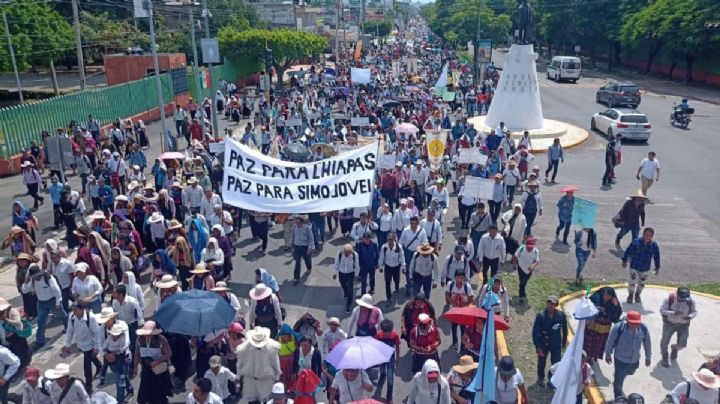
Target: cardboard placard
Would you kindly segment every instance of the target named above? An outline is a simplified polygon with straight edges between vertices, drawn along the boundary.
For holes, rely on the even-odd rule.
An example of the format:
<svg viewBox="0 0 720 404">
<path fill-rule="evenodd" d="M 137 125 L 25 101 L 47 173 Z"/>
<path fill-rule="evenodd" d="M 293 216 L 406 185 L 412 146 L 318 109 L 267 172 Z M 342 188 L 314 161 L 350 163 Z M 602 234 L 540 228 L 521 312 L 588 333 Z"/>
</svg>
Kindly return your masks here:
<svg viewBox="0 0 720 404">
<path fill-rule="evenodd" d="M 382 154 L 377 156 L 376 165 L 378 169 L 393 169 L 396 162 L 396 158 L 395 154 Z"/>
<path fill-rule="evenodd" d="M 367 117 L 355 117 L 351 118 L 351 126 L 354 127 L 365 127 L 370 126 L 369 118 Z"/>
<path fill-rule="evenodd" d="M 486 179 L 478 177 L 466 176 L 465 179 L 464 188 L 462 194 L 464 195 L 487 200 L 492 199 L 493 195 L 494 184 L 494 180 Z"/>
</svg>

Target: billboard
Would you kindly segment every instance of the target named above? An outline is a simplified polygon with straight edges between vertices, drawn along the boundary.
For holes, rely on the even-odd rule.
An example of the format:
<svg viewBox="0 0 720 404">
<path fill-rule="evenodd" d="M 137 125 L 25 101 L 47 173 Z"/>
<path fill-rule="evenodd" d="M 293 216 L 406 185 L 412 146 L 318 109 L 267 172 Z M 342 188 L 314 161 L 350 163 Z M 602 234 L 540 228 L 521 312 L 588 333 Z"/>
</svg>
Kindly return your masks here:
<svg viewBox="0 0 720 404">
<path fill-rule="evenodd" d="M 490 64 L 492 57 L 492 40 L 478 40 L 478 45 L 476 50 L 477 54 L 477 62 L 480 64 Z"/>
</svg>

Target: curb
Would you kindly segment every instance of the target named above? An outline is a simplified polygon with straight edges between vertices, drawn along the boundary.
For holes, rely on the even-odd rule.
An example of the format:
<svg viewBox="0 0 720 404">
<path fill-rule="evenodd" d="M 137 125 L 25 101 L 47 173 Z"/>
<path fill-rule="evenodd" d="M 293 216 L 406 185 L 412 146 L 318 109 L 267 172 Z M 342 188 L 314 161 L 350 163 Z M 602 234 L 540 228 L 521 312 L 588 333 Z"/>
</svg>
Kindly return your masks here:
<svg viewBox="0 0 720 404">
<path fill-rule="evenodd" d="M 591 385 L 585 388 L 584 394 L 589 404 L 602 404 L 607 403 L 594 378 Z M 582 290 L 560 297 L 558 303 L 561 308 L 569 301 L 583 296 L 587 292 Z M 625 283 L 620 284 L 600 285 L 589 290 L 594 292 L 604 287 L 621 288 L 626 288 L 627 284 Z M 677 290 L 677 288 L 668 286 L 651 284 L 647 284 L 645 288 L 653 288 L 671 291 Z M 717 300 L 720 300 L 720 296 L 718 296 L 706 293 L 692 291 L 693 294 Z M 568 324 L 569 341 L 574 337 L 574 331 L 572 325 Z M 566 316 L 572 317 L 567 312 Z M 505 338 L 503 334 L 503 343 Z"/>
</svg>

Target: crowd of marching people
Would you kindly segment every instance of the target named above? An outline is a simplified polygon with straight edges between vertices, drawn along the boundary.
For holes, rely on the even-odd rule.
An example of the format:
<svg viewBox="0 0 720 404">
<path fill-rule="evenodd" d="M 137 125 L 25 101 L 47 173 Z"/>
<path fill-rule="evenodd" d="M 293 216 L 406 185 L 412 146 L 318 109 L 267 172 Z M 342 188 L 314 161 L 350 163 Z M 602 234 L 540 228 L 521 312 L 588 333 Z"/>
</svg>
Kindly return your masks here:
<svg viewBox="0 0 720 404">
<path fill-rule="evenodd" d="M 242 399 L 252 403 L 348 403 L 373 395 L 392 404 L 396 367 L 403 342 L 411 352 L 413 374 L 407 404 L 470 403 L 475 393 L 467 389 L 478 366 L 484 321 L 452 326 L 452 349 L 459 354 L 457 365 L 441 369 L 439 319 L 443 314 L 429 301 L 432 293 L 442 293 L 448 309 L 481 306 L 489 292 L 500 299 L 493 312 L 506 324 L 511 322 L 510 295 L 526 306 L 529 282 L 542 261 L 533 228 L 552 204 L 557 207 L 557 241 L 576 247 L 575 281 L 581 285 L 586 261 L 597 252 L 597 235 L 592 228 L 570 230 L 576 187 L 566 186 L 558 202 L 543 199 L 542 180 L 554 183 L 565 157 L 558 139 L 549 149 L 544 175 L 533 153 L 529 134 L 513 141 L 504 123 L 484 134 L 466 119 L 488 111 L 497 77 L 493 69 L 473 86 L 471 72 L 447 51 L 435 52 L 418 45 L 410 52 L 399 44 L 370 48 L 364 59 L 353 62 L 374 70 L 370 85 L 352 84 L 349 59 L 329 67 L 317 64 L 291 77 L 289 88 L 273 88 L 269 99 L 241 96 L 233 83 L 226 83 L 214 98 L 175 107 L 176 138 L 187 140 L 185 153 L 167 152 L 152 161 L 146 155 L 148 136 L 144 123 L 119 120 L 105 133 L 91 115 L 84 126 L 76 122 L 54 134 L 72 139 L 75 150 L 73 171 L 81 178 L 80 190 L 63 181 L 65 172 L 51 171 L 46 179 L 41 147 L 34 143 L 23 155 L 23 181 L 34 203 L 31 209 L 18 200 L 12 206 L 12 228 L 2 244 L 15 257 L 17 288 L 23 299 L 21 308 L 0 299 L 0 383 L 0 399 L 8 400 L 9 379 L 24 377 L 21 402 L 35 404 L 109 402 L 165 403 L 175 394 L 185 394 L 187 403 L 224 403 Z M 242 143 L 287 161 L 318 161 L 364 141 L 381 138 L 384 152 L 395 156 L 395 167 L 378 171 L 370 205 L 304 215 L 244 211 L 222 202 L 223 162 L 209 150 L 217 135 L 209 123 L 211 104 L 231 121 L 252 120 L 232 135 Z M 294 259 L 293 284 L 302 284 L 302 268 L 311 273 L 315 256 L 332 237 L 343 237 L 345 244 L 330 256 L 348 320 L 345 330 L 339 318 L 317 319 L 308 312 L 294 322 L 287 318 L 278 281 L 271 272 L 234 259 L 244 220 L 261 255 L 267 254 L 269 229 L 282 226 L 284 246 Z M 650 361 L 650 337 L 636 310 L 624 316 L 613 288 L 603 288 L 589 297 L 602 313 L 587 325 L 584 363 L 615 359 L 615 395 L 623 396 L 623 380 L 638 367 L 640 345 Z M 616 245 L 630 232 L 633 238 L 622 259 L 623 268 L 629 264 L 629 303 L 638 303 L 651 269 L 660 271 L 660 252 L 651 227 L 645 227 L 646 193 L 660 170 L 653 152 L 638 169 L 644 189 L 630 197 L 613 220 L 619 229 Z M 223 332 L 192 336 L 165 331 L 153 316 L 171 296 L 194 290 L 214 293 L 231 305 L 236 314 Z M 566 321 L 555 296 L 550 296 L 531 330 L 538 357 L 538 385 L 545 386 L 546 364 L 557 364 L 568 337 Z M 694 315 L 689 291 L 683 287 L 667 298 L 663 308 L 669 324 L 661 342 L 663 367 L 687 344 L 687 326 Z M 32 364 L 32 354 L 45 348 L 47 324 L 56 318 L 64 327 L 63 354 L 82 356 L 83 376 L 73 374 L 67 362 L 43 371 Z M 339 366 L 331 360 L 333 351 L 345 349 L 351 337 L 370 337 L 391 349 L 385 362 L 369 368 Z M 496 403 L 530 402 L 524 380 L 511 356 L 497 358 Z M 44 205 L 46 189 L 53 206 L 54 228 L 65 227 L 65 247 L 52 238 L 39 243 L 36 210 Z M 460 88 L 449 102 L 431 89 L 445 61 L 462 71 Z M 448 129 L 444 160 L 436 167 L 429 165 L 425 130 Z M 719 387 L 717 360 L 696 373 L 694 395 Z M 463 190 L 469 176 L 494 180 L 493 197 L 482 201 Z M 229 283 L 237 270 L 254 271 L 255 283 L 247 296 L 237 296 Z M 487 158 L 486 164 L 458 164 L 459 148 L 478 147 Z M 421 67 L 415 72 L 392 73 L 392 59 L 418 57 Z M 458 206 L 461 232 L 454 238 L 444 233 L 450 206 Z M 506 289 L 499 271 L 508 263 L 520 278 L 517 294 Z M 401 321 L 396 325 L 382 313 L 401 306 Z M 352 127 L 349 117 L 368 117 L 369 126 Z M 428 29 L 417 20 L 409 28 L 421 36 Z M 582 365 L 582 381 L 588 381 L 593 368 Z M 94 391 L 114 382 L 113 395 Z M 153 291 L 147 300 L 143 285 Z M 675 333 L 679 343 L 668 344 Z M 192 392 L 184 389 L 192 378 Z M 34 331 L 34 344 L 26 342 Z"/>
</svg>

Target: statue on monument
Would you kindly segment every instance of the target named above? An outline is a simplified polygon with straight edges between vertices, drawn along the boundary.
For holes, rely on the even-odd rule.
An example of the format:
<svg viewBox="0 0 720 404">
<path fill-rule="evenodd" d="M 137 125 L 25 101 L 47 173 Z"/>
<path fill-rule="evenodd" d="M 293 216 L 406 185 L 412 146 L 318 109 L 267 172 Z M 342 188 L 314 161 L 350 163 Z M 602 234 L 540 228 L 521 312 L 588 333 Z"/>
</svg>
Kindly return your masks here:
<svg viewBox="0 0 720 404">
<path fill-rule="evenodd" d="M 518 44 L 524 45 L 532 43 L 534 31 L 534 13 L 531 6 L 528 4 L 527 0 L 523 0 L 519 7 L 518 32 Z"/>
</svg>

